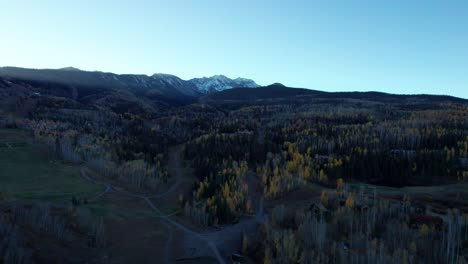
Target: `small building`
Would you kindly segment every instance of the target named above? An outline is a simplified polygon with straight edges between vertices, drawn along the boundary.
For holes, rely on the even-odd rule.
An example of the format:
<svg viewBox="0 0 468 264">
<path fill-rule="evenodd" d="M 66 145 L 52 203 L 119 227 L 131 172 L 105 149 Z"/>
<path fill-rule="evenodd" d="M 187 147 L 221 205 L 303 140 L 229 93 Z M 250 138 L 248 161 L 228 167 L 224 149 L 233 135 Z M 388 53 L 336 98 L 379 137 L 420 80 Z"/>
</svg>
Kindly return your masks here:
<svg viewBox="0 0 468 264">
<path fill-rule="evenodd" d="M 342 207 L 346 205 L 346 199 L 344 198 L 339 198 L 338 200 L 338 204 L 341 208 Z"/>
<path fill-rule="evenodd" d="M 424 206 L 420 205 L 416 205 L 414 208 L 416 214 L 422 215 L 420 214 L 425 214 L 426 210 L 426 208 Z"/>
<path fill-rule="evenodd" d="M 327 208 L 326 208 L 320 203 L 318 202 L 314 202 L 309 206 L 309 210 L 313 213 L 317 214 L 324 213 L 328 212 Z"/>
<path fill-rule="evenodd" d="M 459 162 L 460 166 L 464 167 L 468 167 L 468 158 L 466 157 L 460 157 L 458 160 L 458 164 Z"/>
<path fill-rule="evenodd" d="M 246 262 L 245 261 L 245 257 L 242 255 L 237 253 L 233 253 L 231 256 L 231 259 L 232 263 L 237 264 Z"/>
<path fill-rule="evenodd" d="M 423 215 L 414 214 L 410 216 L 408 223 L 409 227 L 414 229 L 418 229 L 424 224 L 430 227 L 433 227 L 437 229 L 441 229 L 443 225 L 443 219 L 437 216 Z"/>
<path fill-rule="evenodd" d="M 341 245 L 342 243 L 342 248 L 344 251 L 348 251 L 350 246 L 351 245 L 347 242 L 342 242 Z"/>
<path fill-rule="evenodd" d="M 415 150 L 397 149 L 392 149 L 390 152 L 393 157 L 400 158 L 409 158 L 407 159 L 413 158 L 416 156 L 416 152 Z"/>
<path fill-rule="evenodd" d="M 323 162 L 328 162 L 329 158 L 329 156 L 327 155 L 316 155 L 315 159 L 318 161 Z"/>
<path fill-rule="evenodd" d="M 354 205 L 353 209 L 360 212 L 364 212 L 368 210 L 368 206 L 366 204 L 358 203 Z"/>
</svg>

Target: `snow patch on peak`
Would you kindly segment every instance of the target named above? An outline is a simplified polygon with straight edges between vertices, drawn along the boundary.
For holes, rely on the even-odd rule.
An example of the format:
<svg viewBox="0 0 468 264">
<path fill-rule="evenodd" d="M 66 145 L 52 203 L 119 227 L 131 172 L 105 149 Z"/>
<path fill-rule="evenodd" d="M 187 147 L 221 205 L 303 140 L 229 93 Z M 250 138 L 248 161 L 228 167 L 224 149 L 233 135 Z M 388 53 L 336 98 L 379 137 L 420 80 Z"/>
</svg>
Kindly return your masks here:
<svg viewBox="0 0 468 264">
<path fill-rule="evenodd" d="M 235 79 L 231 79 L 223 75 L 215 75 L 211 77 L 195 78 L 190 80 L 199 90 L 200 92 L 205 93 L 210 93 L 220 91 L 237 87 L 242 87 L 251 88 L 260 87 L 253 80 L 239 77 Z"/>
</svg>

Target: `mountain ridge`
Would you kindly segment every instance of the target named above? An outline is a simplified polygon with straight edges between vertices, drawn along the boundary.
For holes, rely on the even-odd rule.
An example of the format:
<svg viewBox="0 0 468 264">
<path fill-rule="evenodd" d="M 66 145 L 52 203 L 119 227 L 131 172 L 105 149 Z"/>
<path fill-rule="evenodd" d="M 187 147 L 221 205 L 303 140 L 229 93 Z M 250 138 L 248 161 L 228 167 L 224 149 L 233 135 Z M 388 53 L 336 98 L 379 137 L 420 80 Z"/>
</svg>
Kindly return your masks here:
<svg viewBox="0 0 468 264">
<path fill-rule="evenodd" d="M 461 98 L 453 96 L 445 95 L 415 94 L 394 94 L 382 92 L 372 91 L 361 92 L 357 91 L 345 92 L 330 92 L 301 88 L 288 87 L 279 83 L 275 83 L 270 85 L 259 87 L 255 89 L 245 88 L 234 88 L 203 96 L 201 100 L 205 102 L 250 102 L 266 100 L 273 100 L 289 98 L 295 98 L 303 100 L 314 99 L 351 99 L 366 100 L 380 102 L 402 102 L 413 100 L 421 100 L 431 102 L 442 102 L 446 101 L 468 104 L 468 99 Z"/>
<path fill-rule="evenodd" d="M 334 99 L 339 98 L 358 99 L 387 102 L 394 102 L 407 100 L 450 101 L 466 103 L 468 100 L 451 96 L 437 95 L 401 95 L 378 92 L 329 92 L 300 88 L 288 87 L 278 83 L 266 86 L 260 86 L 252 80 L 240 77 L 231 79 L 223 75 L 215 75 L 211 77 L 194 78 L 189 80 L 184 80 L 172 74 L 156 73 L 150 76 L 142 74 L 119 74 L 97 71 L 85 71 L 72 67 L 57 69 L 33 69 L 14 67 L 0 67 L 0 77 L 24 80 L 23 84 L 32 87 L 37 90 L 59 96 L 65 95 L 73 99 L 88 98 L 99 98 L 111 95 L 115 97 L 136 97 L 131 100 L 142 100 L 146 102 L 158 101 L 164 104 L 185 104 L 199 101 L 240 101 L 271 100 L 282 98 L 303 97 L 303 99 Z"/>
<path fill-rule="evenodd" d="M 215 75 L 210 77 L 194 78 L 189 80 L 194 83 L 202 93 L 208 94 L 209 93 L 217 92 L 237 87 L 255 88 L 260 86 L 254 81 L 250 79 L 238 77 L 234 79 L 229 78 L 224 75 Z"/>
<path fill-rule="evenodd" d="M 159 87 L 162 92 L 172 92 L 169 90 L 174 89 L 183 94 L 196 97 L 200 94 L 206 94 L 236 87 L 260 87 L 253 80 L 240 77 L 231 79 L 223 75 L 216 75 L 209 77 L 196 78 L 185 80 L 173 74 L 161 73 L 156 73 L 151 75 L 139 74 L 118 74 L 110 72 L 82 70 L 71 66 L 57 69 L 38 69 L 15 67 L 8 66 L 6 67 L 0 67 L 0 76 L 18 78 L 39 81 L 52 81 L 64 84 L 84 84 L 94 86 L 139 86 L 142 88 Z"/>
</svg>

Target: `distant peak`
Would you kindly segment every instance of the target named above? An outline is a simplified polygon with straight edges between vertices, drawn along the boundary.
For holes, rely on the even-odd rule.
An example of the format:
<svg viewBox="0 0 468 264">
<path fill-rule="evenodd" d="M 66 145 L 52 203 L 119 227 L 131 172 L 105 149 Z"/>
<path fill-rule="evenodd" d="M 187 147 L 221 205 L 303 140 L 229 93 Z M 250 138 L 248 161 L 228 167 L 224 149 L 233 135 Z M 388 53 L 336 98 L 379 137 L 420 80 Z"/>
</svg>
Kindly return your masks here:
<svg viewBox="0 0 468 264">
<path fill-rule="evenodd" d="M 58 70 L 69 71 L 81 71 L 80 69 L 70 66 L 68 67 L 61 68 Z"/>
<path fill-rule="evenodd" d="M 281 83 L 274 83 L 270 85 L 267 86 L 274 87 L 287 87 Z"/>
<path fill-rule="evenodd" d="M 235 79 L 231 79 L 223 75 L 214 75 L 210 77 L 195 78 L 190 80 L 202 93 L 209 93 L 217 91 L 220 91 L 237 87 L 241 87 L 250 88 L 258 87 L 259 85 L 254 82 L 253 80 L 239 77 Z"/>
<path fill-rule="evenodd" d="M 214 75 L 210 78 L 216 78 L 229 79 L 227 76 L 220 74 L 216 75 Z"/>
<path fill-rule="evenodd" d="M 179 78 L 176 76 L 171 74 L 161 73 L 156 73 L 150 76 L 153 77 L 161 77 L 172 78 L 174 77 Z"/>
</svg>

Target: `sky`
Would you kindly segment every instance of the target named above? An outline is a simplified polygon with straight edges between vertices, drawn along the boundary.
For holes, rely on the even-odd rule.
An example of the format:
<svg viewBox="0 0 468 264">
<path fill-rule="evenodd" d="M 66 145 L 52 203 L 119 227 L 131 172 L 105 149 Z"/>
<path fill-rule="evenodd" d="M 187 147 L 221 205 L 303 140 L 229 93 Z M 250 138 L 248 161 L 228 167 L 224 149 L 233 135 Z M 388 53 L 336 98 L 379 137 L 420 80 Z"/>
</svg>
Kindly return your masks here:
<svg viewBox="0 0 468 264">
<path fill-rule="evenodd" d="M 32 68 L 58 68 L 72 66 L 85 70 L 140 74 L 169 73 L 185 79 L 222 74 L 232 78 L 239 77 L 251 78 L 262 85 L 279 82 L 288 86 L 330 91 L 379 91 L 404 94 L 443 94 L 468 98 L 468 1 L 426 1 L 413 0 L 373 1 L 253 0 L 218 1 L 214 0 L 134 0 L 130 1 L 108 0 L 29 0 L 0 0 L 0 66 L 14 66 Z"/>
</svg>

